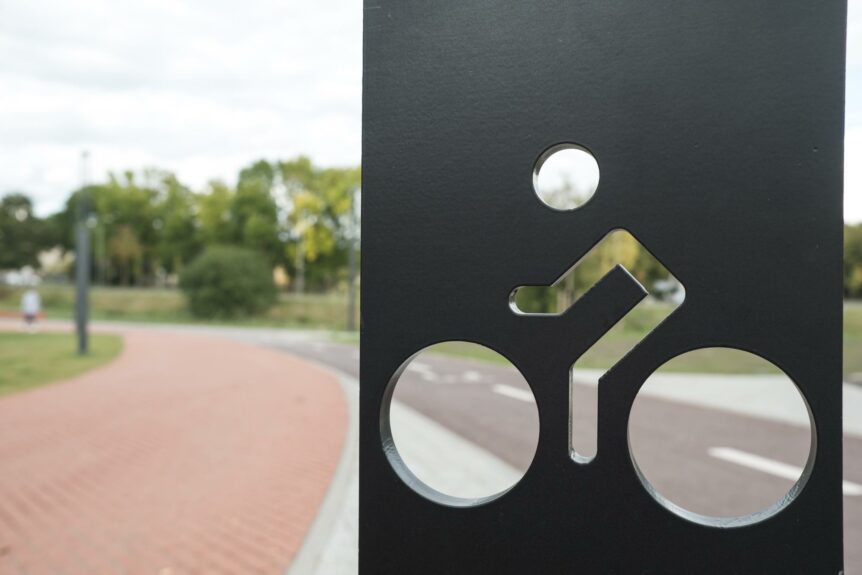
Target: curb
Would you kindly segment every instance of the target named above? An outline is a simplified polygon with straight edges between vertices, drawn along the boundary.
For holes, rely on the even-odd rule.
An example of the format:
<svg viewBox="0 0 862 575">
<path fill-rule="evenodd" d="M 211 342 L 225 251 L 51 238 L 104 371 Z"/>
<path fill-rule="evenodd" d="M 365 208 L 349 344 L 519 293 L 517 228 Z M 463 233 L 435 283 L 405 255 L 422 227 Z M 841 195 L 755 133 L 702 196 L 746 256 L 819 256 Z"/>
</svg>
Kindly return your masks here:
<svg viewBox="0 0 862 575">
<path fill-rule="evenodd" d="M 320 369 L 337 376 L 348 404 L 348 428 L 342 452 L 342 456 L 320 508 L 298 552 L 287 569 L 284 575 L 308 575 L 316 572 L 325 553 L 327 546 L 336 528 L 351 491 L 351 484 L 358 471 L 358 381 L 353 378 L 317 362 L 310 361 L 306 358 L 299 359 L 313 364 Z M 353 553 L 358 553 L 358 549 L 353 549 Z"/>
</svg>

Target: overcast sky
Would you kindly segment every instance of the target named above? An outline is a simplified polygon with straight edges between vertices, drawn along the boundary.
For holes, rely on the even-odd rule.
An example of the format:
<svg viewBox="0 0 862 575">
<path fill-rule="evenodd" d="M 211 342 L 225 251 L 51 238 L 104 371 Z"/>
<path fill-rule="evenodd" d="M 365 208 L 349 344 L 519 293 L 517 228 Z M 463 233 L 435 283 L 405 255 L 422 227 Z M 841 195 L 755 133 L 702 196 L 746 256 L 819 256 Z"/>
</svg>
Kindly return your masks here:
<svg viewBox="0 0 862 575">
<path fill-rule="evenodd" d="M 0 0 L 0 193 L 19 189 L 34 197 L 40 215 L 59 209 L 70 191 L 80 182 L 80 151 L 91 151 L 91 175 L 101 179 L 106 172 L 154 166 L 177 172 L 180 179 L 200 190 L 211 177 L 233 181 L 239 168 L 257 158 L 287 158 L 304 152 L 323 165 L 355 165 L 360 162 L 362 0 L 243 0 L 149 0 L 134 2 L 118 0 Z M 848 47 L 845 217 L 851 221 L 862 221 L 862 0 L 850 0 Z"/>
</svg>

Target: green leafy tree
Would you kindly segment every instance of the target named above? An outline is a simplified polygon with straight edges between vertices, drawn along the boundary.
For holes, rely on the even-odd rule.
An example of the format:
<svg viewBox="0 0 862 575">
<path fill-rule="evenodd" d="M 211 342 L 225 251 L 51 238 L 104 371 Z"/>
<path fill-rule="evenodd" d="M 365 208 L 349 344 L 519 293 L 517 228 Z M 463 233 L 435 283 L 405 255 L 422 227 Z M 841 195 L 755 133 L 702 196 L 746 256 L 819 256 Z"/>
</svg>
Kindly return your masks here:
<svg viewBox="0 0 862 575">
<path fill-rule="evenodd" d="M 27 196 L 21 193 L 11 193 L 0 199 L 0 269 L 16 269 L 26 266 L 38 267 L 38 253 L 53 246 L 55 239 L 52 228 L 34 214 L 32 200 Z"/>
<path fill-rule="evenodd" d="M 862 296 L 862 224 L 845 225 L 844 230 L 844 290 L 845 296 L 856 298 Z"/>
<path fill-rule="evenodd" d="M 581 260 L 575 268 L 556 289 L 557 300 L 556 305 L 556 310 L 563 310 L 567 308 L 579 297 L 597 282 L 617 264 L 624 266 L 628 270 L 636 270 L 636 264 L 641 254 L 640 246 L 633 236 L 625 232 L 615 231 L 607 236 L 585 256 Z"/>
<path fill-rule="evenodd" d="M 199 236 L 196 217 L 195 197 L 191 190 L 179 182 L 174 175 L 169 174 L 164 177 L 163 184 L 164 189 L 163 196 L 157 207 L 157 221 L 161 223 L 155 227 L 159 228 L 158 241 L 158 252 L 161 263 L 167 271 L 177 273 L 201 251 L 201 240 Z"/>
<path fill-rule="evenodd" d="M 130 281 L 133 276 L 136 277 L 141 273 L 141 260 L 143 253 L 143 247 L 131 226 L 127 225 L 120 225 L 108 244 L 108 252 L 111 258 L 115 261 L 120 272 L 121 283 L 124 285 L 130 285 Z"/>
<path fill-rule="evenodd" d="M 260 159 L 249 166 L 241 170 L 238 179 L 239 185 L 252 180 L 258 181 L 263 187 L 270 191 L 274 188 L 278 174 L 276 167 L 265 160 Z"/>
<path fill-rule="evenodd" d="M 203 192 L 195 193 L 170 173 L 154 169 L 110 175 L 107 180 L 71 194 L 64 210 L 51 219 L 51 232 L 68 249 L 72 248 L 78 203 L 85 197 L 90 208 L 96 272 L 93 277 L 112 283 L 152 284 L 162 272 L 177 273 L 208 246 L 229 245 L 248 248 L 262 254 L 271 265 L 283 266 L 299 286 L 301 280 L 314 290 L 328 290 L 345 279 L 353 196 L 360 184 L 359 168 L 324 168 L 316 166 L 305 156 L 279 162 L 256 161 L 241 169 L 235 187 L 220 181 L 212 181 Z"/>
<path fill-rule="evenodd" d="M 180 277 L 180 286 L 186 295 L 190 310 L 197 318 L 226 318 L 264 313 L 274 303 L 276 295 L 271 266 L 263 255 L 251 250 L 229 246 L 214 246 L 208 248 L 188 266 L 184 269 Z"/>
<path fill-rule="evenodd" d="M 273 183 L 273 172 L 264 170 L 258 163 L 258 170 L 253 172 L 245 170 L 241 173 L 231 207 L 233 221 L 240 244 L 264 254 L 274 264 L 282 253 L 279 236 L 278 210 L 272 189 Z"/>
<path fill-rule="evenodd" d="M 107 182 L 91 185 L 74 193 L 70 197 L 60 221 L 64 229 L 62 233 L 72 245 L 79 202 L 87 201 L 88 221 L 94 240 L 95 267 L 102 279 L 111 283 L 136 284 L 147 283 L 152 276 L 158 261 L 158 242 L 161 223 L 159 219 L 158 201 L 163 195 L 160 189 L 161 181 L 166 173 L 155 170 L 145 170 L 140 175 L 129 171 L 119 174 L 109 174 Z"/>
<path fill-rule="evenodd" d="M 235 191 L 221 181 L 211 181 L 208 187 L 208 191 L 197 196 L 200 240 L 205 245 L 232 244 L 237 242 L 239 238 L 234 225 L 234 218 L 232 214 Z"/>
<path fill-rule="evenodd" d="M 306 275 L 310 283 L 320 289 L 331 288 L 344 270 L 349 243 L 347 236 L 353 204 L 353 196 L 360 186 L 361 176 L 359 168 L 317 168 L 305 156 L 278 165 L 289 208 L 286 219 L 290 240 L 287 246 L 287 255 L 294 275 L 303 283 Z"/>
</svg>

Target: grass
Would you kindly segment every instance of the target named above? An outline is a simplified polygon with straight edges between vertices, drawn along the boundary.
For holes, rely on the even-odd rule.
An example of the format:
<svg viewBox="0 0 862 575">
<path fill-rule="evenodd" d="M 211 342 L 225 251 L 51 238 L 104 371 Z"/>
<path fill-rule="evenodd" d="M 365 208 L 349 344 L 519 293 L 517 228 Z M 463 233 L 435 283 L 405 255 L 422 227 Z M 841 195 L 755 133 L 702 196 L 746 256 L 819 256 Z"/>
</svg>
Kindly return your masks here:
<svg viewBox="0 0 862 575">
<path fill-rule="evenodd" d="M 6 394 L 70 378 L 107 363 L 117 357 L 122 349 L 122 340 L 118 335 L 91 334 L 89 356 L 77 356 L 74 334 L 61 333 L 42 333 L 0 332 L 0 395 Z"/>
<path fill-rule="evenodd" d="M 613 365 L 638 343 L 671 310 L 665 304 L 640 305 L 611 330 L 579 360 L 576 367 L 591 369 L 607 369 Z M 763 373 L 779 373 L 776 367 L 754 356 L 733 350 L 719 349 L 704 349 L 679 357 L 662 367 L 663 372 L 758 374 Z M 844 309 L 844 372 L 846 376 L 862 373 L 862 303 L 847 302 Z M 448 342 L 434 346 L 431 352 L 497 363 L 507 363 L 506 359 L 490 350 L 464 342 Z M 852 379 L 862 379 L 861 375 Z"/>
<path fill-rule="evenodd" d="M 663 372 L 738 373 L 750 374 L 757 373 L 779 373 L 776 369 L 768 363 L 748 354 L 743 354 L 733 350 L 717 349 L 708 349 L 695 352 L 678 358 L 662 367 Z M 629 334 L 616 333 L 599 342 L 578 361 L 576 368 L 593 369 L 607 369 L 619 361 L 641 339 Z M 448 342 L 435 346 L 431 351 L 435 353 L 497 363 L 507 363 L 506 359 L 491 350 L 464 342 Z"/>
<path fill-rule="evenodd" d="M 846 302 L 844 308 L 844 343 L 843 347 L 844 359 L 844 371 L 845 375 L 856 374 L 862 373 L 862 303 L 858 302 Z M 858 375 L 853 380 L 859 379 Z"/>
<path fill-rule="evenodd" d="M 343 330 L 346 322 L 347 304 L 345 294 L 303 295 L 281 294 L 275 306 L 264 315 L 230 320 L 199 320 L 188 313 L 182 293 L 177 290 L 149 288 L 114 288 L 96 287 L 91 290 L 90 304 L 92 319 L 166 323 L 217 324 Z M 667 304 L 645 304 L 639 306 L 628 315 L 579 361 L 578 367 L 605 369 L 614 364 L 652 329 L 669 311 Z M 762 362 L 736 354 L 732 358 L 724 350 L 707 350 L 681 358 L 666 366 L 668 371 L 709 371 L 719 373 L 760 373 L 770 370 Z M 846 302 L 844 310 L 844 371 L 846 375 L 861 374 L 854 379 L 862 379 L 862 302 Z M 39 289 L 48 318 L 71 319 L 74 300 L 73 287 L 66 285 L 43 285 Z M 505 361 L 494 353 L 458 342 L 444 344 L 436 351 L 486 361 Z M 0 311 L 17 313 L 22 289 L 0 287 Z M 355 334 L 336 335 L 343 343 L 354 343 L 359 340 Z"/>
<path fill-rule="evenodd" d="M 577 361 L 576 367 L 588 369 L 607 369 L 616 363 L 662 321 L 670 314 L 673 308 L 668 304 L 644 302 L 636 307 L 607 333 Z M 778 373 L 774 366 L 753 356 L 733 350 L 717 349 L 696 351 L 676 359 L 662 367 L 662 371 L 724 373 Z M 431 352 L 497 363 L 507 363 L 506 359 L 491 350 L 464 342 L 447 342 L 434 346 Z"/>
<path fill-rule="evenodd" d="M 227 324 L 233 325 L 330 329 L 344 329 L 347 317 L 347 299 L 345 294 L 280 294 L 277 302 L 265 315 L 227 320 L 204 320 L 194 317 L 187 311 L 185 298 L 179 290 L 156 288 L 117 288 L 93 287 L 90 292 L 90 310 L 92 319 L 158 323 Z M 74 288 L 69 285 L 44 285 L 39 287 L 44 309 L 49 318 L 68 319 L 73 316 L 74 302 Z M 23 289 L 0 286 L 0 311 L 17 313 Z M 358 310 L 355 322 L 358 326 Z"/>
</svg>

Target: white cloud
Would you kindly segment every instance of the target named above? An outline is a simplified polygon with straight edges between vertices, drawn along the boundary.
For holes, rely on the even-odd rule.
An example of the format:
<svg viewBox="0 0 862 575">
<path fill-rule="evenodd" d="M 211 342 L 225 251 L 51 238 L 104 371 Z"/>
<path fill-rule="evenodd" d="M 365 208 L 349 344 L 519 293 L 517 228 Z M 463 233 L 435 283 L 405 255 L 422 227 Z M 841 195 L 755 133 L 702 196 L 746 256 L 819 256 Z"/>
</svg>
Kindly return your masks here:
<svg viewBox="0 0 862 575">
<path fill-rule="evenodd" d="M 219 0 L 150 0 L 136 3 L 101 0 L 45 0 L 38 2 L 0 0 L 0 192 L 19 188 L 35 196 L 40 214 L 56 210 L 80 180 L 80 150 L 91 151 L 91 173 L 100 178 L 108 170 L 157 166 L 176 171 L 183 180 L 201 188 L 209 178 L 233 179 L 240 167 L 260 157 L 282 158 L 305 152 L 324 164 L 354 165 L 360 162 L 361 98 L 361 3 L 354 0 L 317 0 L 313 3 L 276 0 L 233 1 Z"/>
<path fill-rule="evenodd" d="M 846 129 L 845 138 L 845 169 L 844 210 L 845 220 L 852 222 L 862 222 L 862 0 L 849 0 L 847 47 Z"/>
<path fill-rule="evenodd" d="M 56 210 L 80 180 L 79 156 L 82 149 L 91 150 L 91 171 L 97 178 L 111 170 L 156 166 L 176 171 L 183 180 L 200 189 L 213 176 L 231 181 L 240 167 L 260 157 L 282 158 L 305 152 L 323 164 L 352 165 L 360 161 L 362 3 L 358 0 L 245 0 L 148 0 L 142 3 L 119 0 L 0 0 L 0 171 L 0 193 L 18 188 L 35 196 L 40 214 Z M 862 0 L 849 0 L 848 61 L 845 216 L 851 221 L 862 221 L 862 150 Z"/>
<path fill-rule="evenodd" d="M 856 223 L 862 221 L 862 125 L 848 126 L 845 135 L 845 177 L 844 204 L 845 220 Z"/>
</svg>

